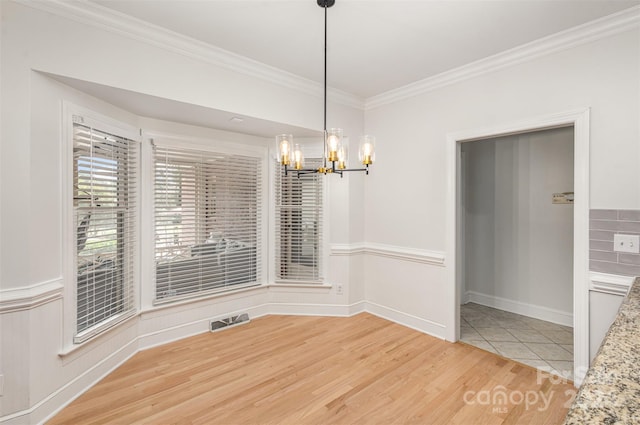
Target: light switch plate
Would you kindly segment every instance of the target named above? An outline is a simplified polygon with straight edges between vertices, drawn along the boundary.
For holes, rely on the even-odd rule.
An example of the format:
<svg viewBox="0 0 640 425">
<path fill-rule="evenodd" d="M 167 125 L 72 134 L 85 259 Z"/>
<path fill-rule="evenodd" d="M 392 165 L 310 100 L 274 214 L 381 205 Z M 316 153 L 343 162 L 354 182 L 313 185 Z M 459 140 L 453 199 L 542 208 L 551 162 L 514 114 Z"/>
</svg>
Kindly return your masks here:
<svg viewBox="0 0 640 425">
<path fill-rule="evenodd" d="M 634 235 L 614 234 L 614 251 L 620 252 L 635 253 L 640 253 L 640 235 Z"/>
</svg>

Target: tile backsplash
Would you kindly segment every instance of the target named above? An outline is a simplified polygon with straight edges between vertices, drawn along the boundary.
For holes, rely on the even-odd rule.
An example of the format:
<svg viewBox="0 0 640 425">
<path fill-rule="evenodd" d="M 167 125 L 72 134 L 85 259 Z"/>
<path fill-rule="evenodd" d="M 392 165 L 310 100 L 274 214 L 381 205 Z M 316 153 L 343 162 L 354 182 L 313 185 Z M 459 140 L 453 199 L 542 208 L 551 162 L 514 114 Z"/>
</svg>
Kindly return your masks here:
<svg viewBox="0 0 640 425">
<path fill-rule="evenodd" d="M 589 259 L 591 271 L 628 276 L 640 276 L 640 254 L 634 254 L 618 252 L 614 252 L 613 247 L 614 234 L 640 235 L 640 210 L 615 210 L 593 209 L 590 212 L 590 250 Z"/>
</svg>

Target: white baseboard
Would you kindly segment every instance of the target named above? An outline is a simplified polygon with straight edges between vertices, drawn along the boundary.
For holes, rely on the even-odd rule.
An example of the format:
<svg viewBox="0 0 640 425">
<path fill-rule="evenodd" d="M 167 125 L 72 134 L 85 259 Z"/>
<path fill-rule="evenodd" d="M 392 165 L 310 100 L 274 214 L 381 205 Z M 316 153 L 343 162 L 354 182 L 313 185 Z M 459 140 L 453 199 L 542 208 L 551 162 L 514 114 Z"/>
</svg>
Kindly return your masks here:
<svg viewBox="0 0 640 425">
<path fill-rule="evenodd" d="M 169 343 L 208 331 L 210 321 L 243 313 L 247 313 L 252 320 L 267 315 L 327 316 L 348 317 L 365 311 L 364 301 L 350 305 L 305 304 L 287 303 L 270 303 L 243 309 L 233 312 L 228 312 L 218 317 L 212 317 L 199 320 L 144 334 L 138 337 L 139 350 L 144 350 Z"/>
<path fill-rule="evenodd" d="M 469 297 L 469 292 L 467 291 L 463 292 L 462 291 L 460 302 L 461 304 L 465 304 L 469 302 L 470 302 Z"/>
<path fill-rule="evenodd" d="M 36 423 L 44 423 L 53 417 L 65 407 L 100 381 L 137 353 L 139 351 L 137 345 L 137 340 L 135 339 L 106 357 L 78 376 L 28 409 L 0 418 L 0 422 L 4 425 L 13 424 Z"/>
<path fill-rule="evenodd" d="M 467 301 L 499 309 L 518 314 L 567 326 L 573 327 L 573 314 L 571 313 L 537 305 L 525 303 L 495 296 L 483 294 L 473 291 L 467 291 L 464 297 Z"/>
<path fill-rule="evenodd" d="M 138 352 L 144 350 L 208 331 L 208 324 L 213 316 L 141 334 L 94 366 L 90 369 L 85 371 L 59 389 L 28 409 L 5 416 L 0 418 L 0 423 L 7 425 L 46 422 L 70 403 Z M 251 319 L 271 314 L 294 315 L 309 315 L 347 317 L 366 312 L 444 340 L 444 325 L 437 323 L 370 302 L 361 301 L 349 305 L 327 304 L 273 303 L 267 303 L 245 309 L 236 313 L 248 312 Z M 160 311 L 153 311 L 153 316 L 159 315 Z M 225 313 L 225 317 L 235 313 Z"/>
<path fill-rule="evenodd" d="M 284 303 L 269 303 L 269 314 L 280 315 L 316 316 L 325 316 L 348 317 L 358 313 L 364 311 L 363 301 L 352 305 L 318 304 Z"/>
<path fill-rule="evenodd" d="M 139 350 L 145 350 L 209 331 L 209 321 L 244 313 L 247 313 L 251 319 L 254 319 L 269 314 L 268 305 L 264 304 L 262 305 L 226 313 L 222 315 L 214 317 L 208 317 L 191 322 L 140 335 L 138 338 L 139 344 Z"/>
<path fill-rule="evenodd" d="M 446 327 L 442 324 L 431 321 L 384 306 L 367 301 L 366 304 L 365 311 L 372 314 L 390 321 L 427 334 L 440 339 L 445 339 L 445 331 Z"/>
</svg>

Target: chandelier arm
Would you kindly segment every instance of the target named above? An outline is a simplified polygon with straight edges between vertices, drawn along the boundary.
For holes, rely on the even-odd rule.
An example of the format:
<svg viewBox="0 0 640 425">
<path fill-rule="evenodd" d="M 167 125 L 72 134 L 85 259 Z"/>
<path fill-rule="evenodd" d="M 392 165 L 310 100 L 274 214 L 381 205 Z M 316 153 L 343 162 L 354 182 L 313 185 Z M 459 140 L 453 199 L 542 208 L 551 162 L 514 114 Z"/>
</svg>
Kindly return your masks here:
<svg viewBox="0 0 640 425">
<path fill-rule="evenodd" d="M 370 174 L 369 173 L 369 169 L 367 165 L 365 168 L 358 168 L 344 169 L 336 170 L 335 173 L 341 175 L 342 178 L 342 172 L 365 172 L 366 175 Z"/>
<path fill-rule="evenodd" d="M 293 168 L 295 169 L 285 169 L 285 176 L 287 176 L 289 172 L 290 173 L 297 175 L 301 175 L 317 173 L 320 174 L 325 174 L 324 168 L 305 168 L 297 169 Z"/>
<path fill-rule="evenodd" d="M 291 172 L 295 177 L 299 178 L 306 175 L 313 174 L 326 174 L 316 169 L 301 169 L 299 170 L 291 170 Z"/>
<path fill-rule="evenodd" d="M 351 172 L 364 171 L 368 171 L 368 167 L 366 168 L 358 168 L 342 169 L 334 171 L 337 173 L 342 172 Z"/>
</svg>

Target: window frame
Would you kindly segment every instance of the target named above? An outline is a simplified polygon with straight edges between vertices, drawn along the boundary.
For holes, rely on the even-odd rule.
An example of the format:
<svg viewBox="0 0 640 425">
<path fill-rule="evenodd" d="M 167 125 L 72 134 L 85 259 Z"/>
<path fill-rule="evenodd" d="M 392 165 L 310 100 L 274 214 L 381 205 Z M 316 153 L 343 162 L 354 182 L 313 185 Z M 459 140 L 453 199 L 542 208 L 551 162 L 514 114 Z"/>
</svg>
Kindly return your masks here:
<svg viewBox="0 0 640 425">
<path fill-rule="evenodd" d="M 93 110 L 63 101 L 62 108 L 61 176 L 62 194 L 61 203 L 62 231 L 62 272 L 64 284 L 63 295 L 63 312 L 62 353 L 70 352 L 109 330 L 127 321 L 139 313 L 140 251 L 141 192 L 140 177 L 141 167 L 140 150 L 140 130 L 133 126 L 101 114 Z M 129 249 L 132 253 L 131 309 L 87 328 L 80 332 L 77 331 L 77 259 L 76 255 L 77 243 L 77 229 L 75 225 L 74 188 L 74 175 L 75 161 L 73 156 L 74 142 L 74 127 L 76 123 L 128 139 L 138 144 L 135 158 L 130 162 L 138 181 L 138 186 L 131 198 L 135 203 L 135 209 L 132 225 L 134 229 Z"/>
</svg>

